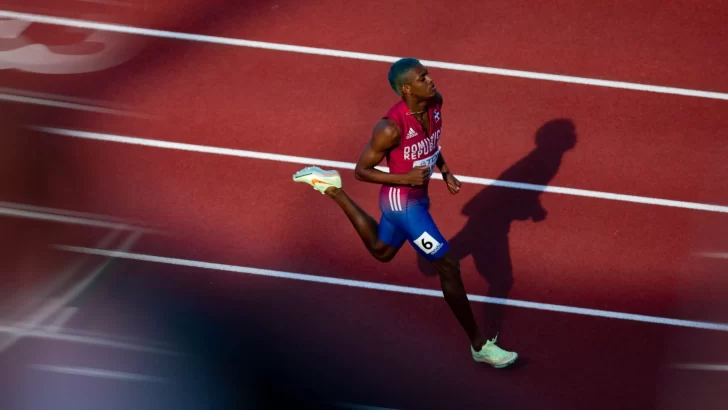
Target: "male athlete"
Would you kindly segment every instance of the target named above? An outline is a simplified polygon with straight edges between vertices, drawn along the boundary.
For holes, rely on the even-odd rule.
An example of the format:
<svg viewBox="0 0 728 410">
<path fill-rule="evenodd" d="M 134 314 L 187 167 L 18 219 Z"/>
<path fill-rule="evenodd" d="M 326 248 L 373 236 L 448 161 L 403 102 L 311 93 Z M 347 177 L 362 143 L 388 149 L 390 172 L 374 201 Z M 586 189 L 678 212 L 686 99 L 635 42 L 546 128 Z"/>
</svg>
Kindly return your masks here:
<svg viewBox="0 0 728 410">
<path fill-rule="evenodd" d="M 439 144 L 443 120 L 441 111 L 443 100 L 425 67 L 417 59 L 403 58 L 394 63 L 389 70 L 388 77 L 391 87 L 401 98 L 375 126 L 372 137 L 364 149 L 355 167 L 355 175 L 358 180 L 380 184 L 379 206 L 382 212 L 379 223 L 361 209 L 343 190 L 339 173 L 334 170 L 325 171 L 318 167 L 307 167 L 293 175 L 293 181 L 311 184 L 315 190 L 331 197 L 346 214 L 373 257 L 382 262 L 391 261 L 406 240 L 437 268 L 445 300 L 470 339 L 472 359 L 500 368 L 511 365 L 519 356 L 514 352 L 505 351 L 496 345 L 497 335 L 489 341 L 483 337 L 476 323 L 461 279 L 459 261 L 450 255 L 449 245 L 438 229 L 429 212 L 430 202 L 428 193 L 430 177 L 435 166 L 440 170 L 450 192 L 457 195 L 461 184 L 450 171 L 441 153 Z M 390 173 L 374 169 L 386 156 Z"/>
</svg>

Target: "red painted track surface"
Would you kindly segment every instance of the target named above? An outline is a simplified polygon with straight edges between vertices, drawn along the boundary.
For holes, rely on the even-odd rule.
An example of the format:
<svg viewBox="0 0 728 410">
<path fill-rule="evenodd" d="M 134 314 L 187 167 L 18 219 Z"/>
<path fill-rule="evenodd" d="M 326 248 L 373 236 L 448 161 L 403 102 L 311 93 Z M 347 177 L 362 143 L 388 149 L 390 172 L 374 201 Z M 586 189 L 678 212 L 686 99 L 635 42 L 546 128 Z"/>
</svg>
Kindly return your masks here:
<svg viewBox="0 0 728 410">
<path fill-rule="evenodd" d="M 0 181 L 0 200 L 147 220 L 168 234 L 144 236 L 131 251 L 146 254 L 438 290 L 438 280 L 418 266 L 414 251 L 407 245 L 393 262 L 382 265 L 369 256 L 343 214 L 325 197 L 289 179 L 301 164 L 90 141 L 27 130 L 27 124 L 354 163 L 375 122 L 396 100 L 387 84 L 385 63 L 145 37 L 140 54 L 118 67 L 84 74 L 44 75 L 15 70 L 3 72 L 1 87 L 109 101 L 152 116 L 151 120 L 2 102 L 3 136 L 0 167 L 8 177 Z M 464 338 L 443 299 L 145 263 L 124 261 L 115 276 L 85 301 L 95 310 L 79 326 L 132 329 L 148 336 L 158 327 L 134 324 L 135 315 L 119 307 L 136 293 L 114 287 L 122 283 L 144 293 L 144 324 L 163 316 L 152 292 L 121 277 L 128 274 L 221 326 L 214 333 L 237 341 L 247 322 L 275 346 L 302 349 L 293 359 L 324 393 L 341 401 L 395 408 L 683 409 L 716 407 L 727 374 L 670 369 L 674 363 L 728 363 L 727 333 L 520 308 L 507 308 L 500 341 L 524 357 L 517 368 L 499 371 L 472 364 Z M 411 55 L 425 59 L 726 92 L 722 29 L 726 5 L 704 4 L 699 12 L 687 3 L 658 9 L 630 4 L 576 8 L 568 3 L 539 8 L 524 3 L 437 5 L 375 2 L 371 13 L 325 2 L 296 6 L 287 2 L 157 2 L 155 6 L 124 8 L 80 2 L 62 10 L 41 0 L 2 9 L 126 24 L 175 31 L 391 55 Z M 458 196 L 449 195 L 440 181 L 434 181 L 432 213 L 446 237 L 453 238 L 463 254 L 463 276 L 469 294 L 485 295 L 512 275 L 510 299 L 707 322 L 728 323 L 727 261 L 697 256 L 700 252 L 727 252 L 728 217 L 722 213 L 466 184 Z M 431 69 L 445 100 L 443 154 L 456 174 L 728 206 L 728 182 L 725 101 Z M 46 280 L 43 273 L 70 259 L 69 254 L 50 250 L 43 244 L 93 246 L 105 232 L 76 226 L 58 234 L 58 225 L 2 218 L 7 269 L 13 269 L 8 294 Z M 543 124 L 555 118 L 569 118 L 577 125 L 578 143 L 560 158 L 535 149 L 534 135 Z M 356 181 L 349 170 L 341 170 L 347 193 L 377 218 L 377 187 Z M 28 38 L 48 45 L 79 41 L 60 27 L 33 25 Z M 549 213 L 545 221 L 533 222 L 530 209 L 538 203 Z M 473 304 L 481 323 L 490 317 L 489 304 Z M 125 324 L 107 326 L 95 318 L 116 316 Z"/>
</svg>

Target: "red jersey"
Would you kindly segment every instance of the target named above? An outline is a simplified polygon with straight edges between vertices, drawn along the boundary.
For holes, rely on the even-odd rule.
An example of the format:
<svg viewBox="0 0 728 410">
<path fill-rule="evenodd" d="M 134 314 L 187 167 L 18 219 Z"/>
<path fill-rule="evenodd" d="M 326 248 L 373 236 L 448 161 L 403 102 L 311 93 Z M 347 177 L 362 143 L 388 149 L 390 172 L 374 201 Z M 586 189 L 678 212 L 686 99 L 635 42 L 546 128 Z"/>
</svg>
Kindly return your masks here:
<svg viewBox="0 0 728 410">
<path fill-rule="evenodd" d="M 393 120 L 398 127 L 401 136 L 399 145 L 390 151 L 387 156 L 387 163 L 390 173 L 398 174 L 405 173 L 417 166 L 426 165 L 430 167 L 430 174 L 434 171 L 440 150 L 439 142 L 442 130 L 442 124 L 441 105 L 437 104 L 428 108 L 430 131 L 428 136 L 424 129 L 417 119 L 411 114 L 403 99 L 388 111 L 385 117 Z M 427 195 L 429 182 L 419 186 L 398 186 L 402 194 L 406 193 L 418 197 Z M 385 185 L 382 190 L 388 187 Z"/>
</svg>

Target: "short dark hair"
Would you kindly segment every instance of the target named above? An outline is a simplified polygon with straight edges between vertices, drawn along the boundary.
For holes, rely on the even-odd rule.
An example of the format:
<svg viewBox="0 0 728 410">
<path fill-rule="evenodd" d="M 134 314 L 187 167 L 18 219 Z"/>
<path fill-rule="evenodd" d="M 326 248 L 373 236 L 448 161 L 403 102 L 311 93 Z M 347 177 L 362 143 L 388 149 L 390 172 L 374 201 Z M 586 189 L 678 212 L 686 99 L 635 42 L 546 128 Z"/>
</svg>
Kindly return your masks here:
<svg viewBox="0 0 728 410">
<path fill-rule="evenodd" d="M 419 60 L 414 58 L 401 58 L 392 64 L 390 68 L 388 73 L 388 77 L 389 83 L 392 88 L 399 96 L 401 91 L 400 88 L 405 75 L 409 70 L 416 66 L 421 64 Z"/>
</svg>

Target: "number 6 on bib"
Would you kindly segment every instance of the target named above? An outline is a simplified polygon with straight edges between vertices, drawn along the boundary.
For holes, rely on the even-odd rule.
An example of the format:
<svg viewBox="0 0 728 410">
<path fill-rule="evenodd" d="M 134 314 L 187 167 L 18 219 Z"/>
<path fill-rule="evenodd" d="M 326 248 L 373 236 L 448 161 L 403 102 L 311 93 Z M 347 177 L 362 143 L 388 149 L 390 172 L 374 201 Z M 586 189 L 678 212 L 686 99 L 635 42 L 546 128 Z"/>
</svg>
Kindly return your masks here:
<svg viewBox="0 0 728 410">
<path fill-rule="evenodd" d="M 441 246 L 439 242 L 429 234 L 427 232 L 423 232 L 414 242 L 421 250 L 427 254 L 435 253 Z"/>
</svg>

